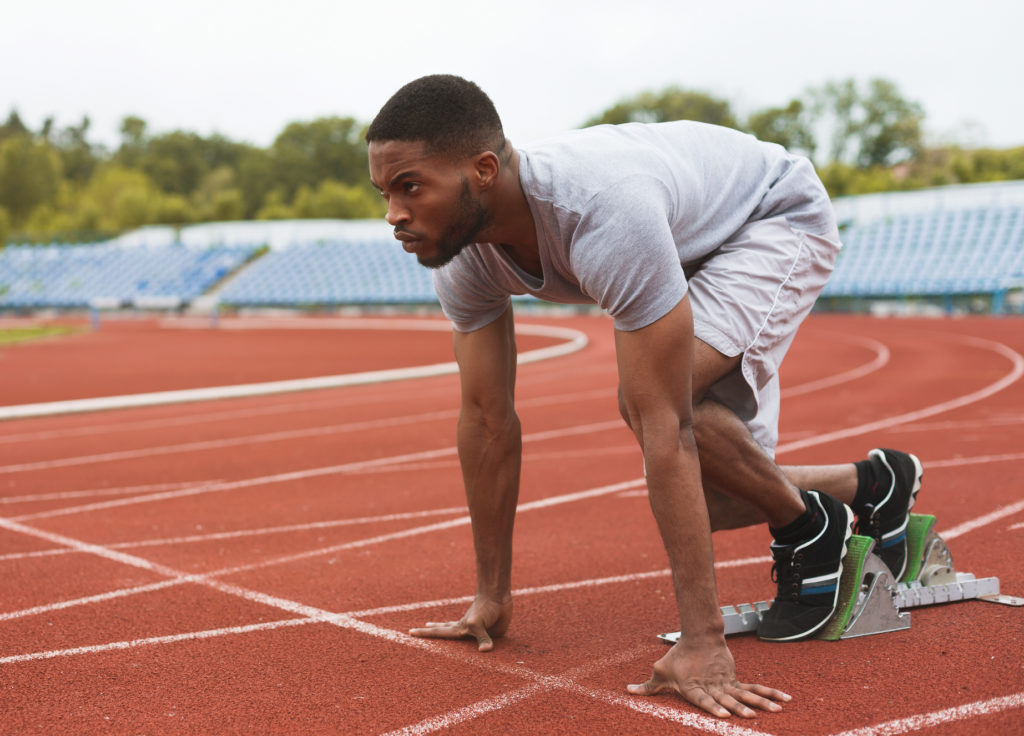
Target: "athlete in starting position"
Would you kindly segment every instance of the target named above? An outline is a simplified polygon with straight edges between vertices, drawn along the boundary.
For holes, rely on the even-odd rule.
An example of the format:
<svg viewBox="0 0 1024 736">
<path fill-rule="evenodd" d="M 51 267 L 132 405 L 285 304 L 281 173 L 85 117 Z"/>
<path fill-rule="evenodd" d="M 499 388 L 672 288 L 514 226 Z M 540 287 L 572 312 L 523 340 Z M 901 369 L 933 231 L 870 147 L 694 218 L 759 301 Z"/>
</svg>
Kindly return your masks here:
<svg viewBox="0 0 1024 736">
<path fill-rule="evenodd" d="M 367 132 L 371 179 L 388 203 L 387 220 L 406 249 L 433 270 L 437 296 L 455 330 L 454 347 L 463 387 L 458 442 L 476 550 L 478 588 L 462 620 L 413 630 L 416 636 L 445 638 L 474 637 L 483 652 L 508 629 L 512 617 L 511 574 L 513 524 L 519 488 L 521 432 L 513 401 L 516 364 L 511 295 L 529 293 L 553 302 L 598 304 L 614 318 L 620 411 L 642 448 L 650 502 L 670 561 L 683 636 L 654 666 L 652 678 L 628 689 L 636 695 L 671 690 L 714 715 L 754 716 L 754 708 L 777 711 L 790 696 L 763 685 L 739 683 L 724 635 L 713 570 L 711 531 L 769 522 L 777 594 L 757 633 L 768 642 L 809 638 L 827 622 L 836 607 L 839 577 L 855 512 L 860 533 L 873 536 L 897 580 L 906 566 L 905 529 L 922 470 L 915 456 L 892 450 L 873 450 L 865 461 L 832 466 L 778 467 L 774 461 L 779 408 L 778 368 L 799 326 L 827 281 L 840 247 L 831 202 L 808 160 L 733 130 L 694 122 L 602 126 L 574 131 L 525 148 L 512 148 L 490 99 L 475 84 L 451 75 L 423 77 L 401 88 L 381 109 Z"/>
</svg>

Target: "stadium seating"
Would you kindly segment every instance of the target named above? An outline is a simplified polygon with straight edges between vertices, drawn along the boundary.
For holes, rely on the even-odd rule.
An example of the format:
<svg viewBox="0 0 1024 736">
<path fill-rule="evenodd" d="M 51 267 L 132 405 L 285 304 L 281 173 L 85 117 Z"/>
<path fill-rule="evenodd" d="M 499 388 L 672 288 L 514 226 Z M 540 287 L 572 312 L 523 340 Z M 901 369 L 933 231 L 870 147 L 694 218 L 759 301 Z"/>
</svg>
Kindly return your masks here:
<svg viewBox="0 0 1024 736">
<path fill-rule="evenodd" d="M 360 305 L 435 302 L 435 297 L 429 270 L 419 265 L 415 258 L 406 253 L 387 230 L 385 238 L 370 240 L 340 240 L 299 243 L 270 253 L 256 261 L 228 283 L 219 296 L 221 303 L 236 306 Z"/>
<path fill-rule="evenodd" d="M 957 210 L 939 210 L 927 213 L 904 214 L 850 227 L 842 235 L 844 246 L 823 296 L 862 296 L 945 295 L 995 293 L 1024 286 L 1024 206 L 988 206 Z"/>
<path fill-rule="evenodd" d="M 186 302 L 198 296 L 243 264 L 256 250 L 255 246 L 192 248 L 179 245 L 156 247 L 127 247 L 105 244 L 36 246 L 12 245 L 0 251 L 0 308 L 28 309 L 45 307 L 68 308 L 85 308 L 95 299 L 127 303 L 163 298 L 171 298 Z"/>
<path fill-rule="evenodd" d="M 207 303 L 239 307 L 291 307 L 436 303 L 430 272 L 403 250 L 383 221 L 287 221 L 271 223 L 220 223 L 185 227 L 178 233 L 143 229 L 106 243 L 86 245 L 13 245 L 0 250 L 0 309 L 81 308 L 101 304 L 149 306 L 190 303 L 202 294 Z M 850 223 L 842 232 L 843 248 L 823 296 L 841 308 L 846 298 L 888 299 L 906 296 L 940 297 L 947 301 L 958 295 L 991 295 L 992 311 L 1001 311 L 1008 291 L 1024 289 L 1024 189 L 1020 201 L 956 203 L 941 201 L 898 211 L 898 195 L 869 195 L 837 202 L 837 212 Z M 875 211 L 843 216 L 852 205 L 864 211 L 870 203 Z M 267 252 L 256 259 L 257 247 L 244 242 L 267 244 Z"/>
</svg>

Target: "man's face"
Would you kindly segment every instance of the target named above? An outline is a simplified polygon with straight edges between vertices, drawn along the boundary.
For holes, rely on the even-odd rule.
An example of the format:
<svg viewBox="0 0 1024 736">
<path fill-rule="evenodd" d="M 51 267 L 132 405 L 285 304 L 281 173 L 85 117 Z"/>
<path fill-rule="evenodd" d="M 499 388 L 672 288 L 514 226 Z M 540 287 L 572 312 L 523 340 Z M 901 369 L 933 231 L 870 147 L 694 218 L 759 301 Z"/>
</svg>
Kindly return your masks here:
<svg viewBox="0 0 1024 736">
<path fill-rule="evenodd" d="M 375 141 L 369 144 L 370 179 L 388 203 L 387 222 L 395 228 L 395 237 L 402 242 L 406 251 L 415 254 L 420 264 L 434 269 L 449 263 L 464 247 L 472 242 L 489 221 L 487 211 L 471 190 L 466 165 L 451 161 L 441 156 L 426 154 L 424 143 L 403 141 Z"/>
</svg>

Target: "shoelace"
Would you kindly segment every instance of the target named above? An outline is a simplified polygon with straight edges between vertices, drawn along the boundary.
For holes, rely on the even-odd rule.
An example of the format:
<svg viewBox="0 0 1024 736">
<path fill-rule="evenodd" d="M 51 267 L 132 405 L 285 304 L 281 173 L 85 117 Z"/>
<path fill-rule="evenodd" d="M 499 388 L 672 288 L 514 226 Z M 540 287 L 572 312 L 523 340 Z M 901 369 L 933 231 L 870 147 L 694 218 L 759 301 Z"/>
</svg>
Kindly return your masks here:
<svg viewBox="0 0 1024 736">
<path fill-rule="evenodd" d="M 787 597 L 794 601 L 798 601 L 802 580 L 800 570 L 804 552 L 800 551 L 795 554 L 780 552 L 778 557 L 774 560 L 771 571 L 771 580 L 779 585 L 776 599 Z M 787 585 L 789 586 L 789 593 L 784 592 Z"/>
<path fill-rule="evenodd" d="M 863 516 L 859 516 L 854 530 L 856 534 L 863 536 L 869 536 L 876 539 L 881 538 L 881 520 L 879 511 L 872 505 L 868 504 L 865 508 L 866 512 Z"/>
</svg>

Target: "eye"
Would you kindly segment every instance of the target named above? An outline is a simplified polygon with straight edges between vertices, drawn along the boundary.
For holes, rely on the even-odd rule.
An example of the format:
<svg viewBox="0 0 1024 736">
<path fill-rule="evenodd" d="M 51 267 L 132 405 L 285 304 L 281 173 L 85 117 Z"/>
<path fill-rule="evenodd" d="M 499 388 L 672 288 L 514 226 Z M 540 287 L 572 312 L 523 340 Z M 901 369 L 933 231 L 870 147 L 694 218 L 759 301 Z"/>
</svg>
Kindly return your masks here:
<svg viewBox="0 0 1024 736">
<path fill-rule="evenodd" d="M 403 186 L 405 192 L 410 194 L 415 193 L 419 189 L 420 185 L 418 182 L 405 182 Z"/>
</svg>

